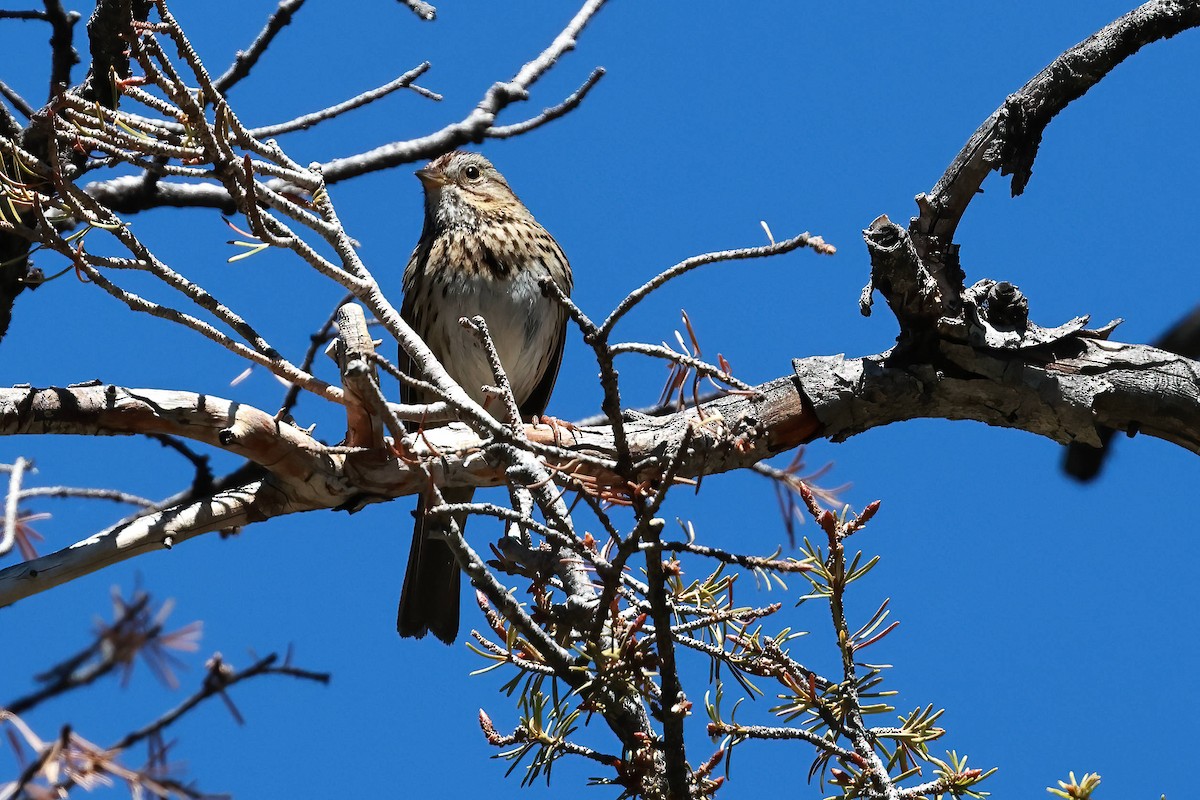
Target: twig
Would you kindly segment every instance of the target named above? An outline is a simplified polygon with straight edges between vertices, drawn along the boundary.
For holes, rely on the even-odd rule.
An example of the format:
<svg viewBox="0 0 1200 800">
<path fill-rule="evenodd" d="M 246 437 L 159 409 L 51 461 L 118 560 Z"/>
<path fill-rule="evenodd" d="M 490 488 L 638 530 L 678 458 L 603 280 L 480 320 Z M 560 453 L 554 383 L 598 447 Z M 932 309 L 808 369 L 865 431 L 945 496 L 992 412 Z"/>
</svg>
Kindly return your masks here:
<svg viewBox="0 0 1200 800">
<path fill-rule="evenodd" d="M 548 538 L 554 557 L 562 567 L 561 574 L 570 600 L 580 609 L 593 609 L 596 593 L 578 559 L 564 559 L 559 555 L 562 548 L 577 553 L 579 548 L 569 510 L 544 465 L 523 446 L 522 439 L 499 445 L 494 448 L 510 466 L 506 472 L 509 485 L 530 493 L 550 526 L 558 530 L 560 535 Z M 600 559 L 592 561 L 600 573 L 608 577 L 619 575 Z M 516 437 L 523 436 L 523 431 L 512 435 Z"/>
<path fill-rule="evenodd" d="M 20 113 L 27 118 L 33 117 L 34 112 L 32 106 L 19 94 L 6 83 L 0 79 L 0 94 Z"/>
<path fill-rule="evenodd" d="M 50 75 L 48 98 L 53 98 L 71 84 L 71 68 L 80 61 L 79 57 L 73 46 L 73 37 L 74 25 L 80 18 L 79 12 L 75 11 L 68 12 L 64 9 L 60 0 L 43 0 L 47 20 L 50 24 L 53 32 L 50 41 L 52 60 Z"/>
<path fill-rule="evenodd" d="M 303 4 L 305 0 L 281 0 L 264 27 L 245 51 L 240 51 L 236 54 L 234 62 L 225 72 L 213 81 L 213 85 L 221 94 L 225 94 L 235 85 L 247 76 L 280 31 L 290 23 L 294 14 Z"/>
<path fill-rule="evenodd" d="M 243 681 L 263 675 L 278 674 L 327 684 L 331 676 L 325 673 L 316 673 L 292 667 L 286 663 L 278 668 L 272 665 L 279 659 L 276 654 L 269 655 L 242 671 L 235 671 L 216 654 L 208 661 L 208 671 L 201 689 L 182 703 L 147 725 L 124 736 L 117 743 L 102 749 L 74 736 L 70 737 L 87 757 L 83 764 L 84 770 L 65 770 L 65 775 L 52 785 L 51 790 L 54 796 L 66 796 L 70 789 L 91 771 L 100 774 L 112 774 L 141 788 L 164 796 L 167 789 L 178 796 L 199 798 L 206 796 L 174 781 L 153 777 L 146 773 L 123 768 L 115 760 L 116 756 L 144 740 L 158 735 L 205 700 L 218 695 L 223 698 L 236 721 L 242 722 L 240 715 L 225 693 L 228 688 Z M 64 736 L 62 750 L 67 747 L 67 740 Z"/>
<path fill-rule="evenodd" d="M 632 417 L 641 418 L 651 418 L 667 416 L 679 412 L 679 404 L 674 400 L 666 402 L 627 410 L 625 413 Z M 573 420 L 573 424 L 579 427 L 586 427 L 605 425 L 608 419 L 605 414 L 595 414 L 578 420 Z M 707 404 L 721 397 L 726 396 L 726 392 L 711 391 L 699 396 L 699 401 L 701 405 Z"/>
<path fill-rule="evenodd" d="M 113 489 L 54 486 L 52 487 L 38 487 L 21 490 L 19 494 L 22 499 L 34 497 L 95 499 L 106 500 L 149 508 L 156 506 L 153 501 L 139 496 Z"/>
<path fill-rule="evenodd" d="M 612 354 L 635 353 L 663 359 L 696 370 L 701 377 L 711 377 L 739 391 L 752 392 L 753 387 L 716 366 L 686 354 L 681 354 L 667 347 L 641 343 L 628 342 L 611 345 L 609 349 Z M 663 406 L 672 408 L 673 404 L 669 402 Z"/>
<path fill-rule="evenodd" d="M 902 790 L 898 793 L 901 800 L 922 800 L 920 798 L 941 797 L 948 793 L 954 788 L 952 780 L 948 777 L 944 777 Z"/>
<path fill-rule="evenodd" d="M 701 266 L 716 262 L 765 257 L 789 252 L 802 247 L 809 247 L 822 255 L 831 255 L 836 252 L 835 248 L 825 243 L 821 237 L 803 233 L 790 239 L 763 246 L 713 252 L 691 257 L 665 270 L 623 299 L 599 328 L 601 335 L 607 336 L 619 320 L 649 294 L 671 280 Z"/>
<path fill-rule="evenodd" d="M 688 798 L 688 769 L 685 746 L 684 723 L 690 704 L 683 691 L 676 662 L 675 646 L 671 630 L 671 610 L 667 598 L 667 580 L 661 552 L 658 546 L 663 525 L 661 520 L 656 520 L 657 524 L 648 525 L 648 536 L 651 546 L 646 553 L 647 594 L 655 627 L 654 635 L 658 660 L 663 703 L 661 718 L 664 734 L 664 758 L 666 769 L 666 781 L 671 797 Z"/>
<path fill-rule="evenodd" d="M 456 408 L 444 400 L 438 400 L 427 404 L 410 404 L 387 403 L 388 411 L 399 419 L 424 423 L 438 423 L 458 420 L 460 415 Z M 415 388 L 432 396 L 445 396 L 433 384 L 419 379 L 400 371 L 395 365 L 377 352 L 371 355 L 372 362 L 399 382 Z"/>
<path fill-rule="evenodd" d="M 36 677 L 40 681 L 45 681 L 46 685 L 27 695 L 17 698 L 6 704 L 4 708 L 14 714 L 22 714 L 47 700 L 78 688 L 89 685 L 110 672 L 122 664 L 121 658 L 132 654 L 113 647 L 105 647 L 107 639 L 102 632 L 93 642 L 79 652 L 57 664 Z M 150 594 L 142 593 L 130 603 L 121 607 L 121 614 L 105 629 L 109 632 L 123 631 L 140 619 L 150 602 Z M 161 632 L 161 623 L 142 631 L 138 638 L 144 643 L 151 641 Z M 94 663 L 87 665 L 88 660 L 96 656 L 100 656 Z"/>
<path fill-rule="evenodd" d="M 288 665 L 274 666 L 279 659 L 278 654 L 270 654 L 241 671 L 234 671 L 222 661 L 219 655 L 214 656 L 208 666 L 208 673 L 201 689 L 175 707 L 144 727 L 129 733 L 112 745 L 111 750 L 122 751 L 156 733 L 162 731 L 203 701 L 217 695 L 222 694 L 229 688 L 245 680 L 262 675 L 283 675 L 326 684 L 330 681 L 330 674 L 306 671 Z"/>
<path fill-rule="evenodd" d="M 17 530 L 21 480 L 27 468 L 31 466 L 31 462 L 22 457 L 18 456 L 11 465 L 9 472 L 8 491 L 6 496 L 3 529 L 0 533 L 0 556 L 4 556 L 11 550 L 15 543 Z"/>
<path fill-rule="evenodd" d="M 802 561 L 784 560 L 774 557 L 749 556 L 689 542 L 663 542 L 659 547 L 663 550 L 673 552 L 684 552 L 709 558 L 726 563 L 753 569 L 761 569 L 787 573 L 812 571 L 812 566 Z"/>
<path fill-rule="evenodd" d="M 606 0 L 586 0 L 574 17 L 540 54 L 522 67 L 510 81 L 495 83 L 485 94 L 482 100 L 463 120 L 453 123 L 432 134 L 405 142 L 391 143 L 360 154 L 327 162 L 322 168 L 327 180 L 330 184 L 370 172 L 420 160 L 455 148 L 485 136 L 499 113 L 514 102 L 526 100 L 530 89 L 565 53 L 574 48 L 578 36 L 604 4 Z"/>
<path fill-rule="evenodd" d="M 264 352 L 236 341 L 206 322 L 170 307 L 161 305 L 115 285 L 89 263 L 81 258 L 77 263 L 83 273 L 94 283 L 110 295 L 123 302 L 132 310 L 174 322 L 195 331 L 239 356 L 266 368 L 280 377 L 329 400 L 338 403 L 342 402 L 342 390 L 300 370 L 267 345 Z"/>
<path fill-rule="evenodd" d="M 27 786 L 42 770 L 50 759 L 65 750 L 72 736 L 70 725 L 64 725 L 60 730 L 59 738 L 51 743 L 46 744 L 38 754 L 24 769 L 11 789 L 11 797 L 18 798 L 23 795 Z"/>
<path fill-rule="evenodd" d="M 833 625 L 841 656 L 843 679 L 841 688 L 846 698 L 844 722 L 859 758 L 859 763 L 868 777 L 873 789 L 887 800 L 899 800 L 898 788 L 876 751 L 863 717 L 862 704 L 858 689 L 857 664 L 855 658 L 855 643 L 847 622 L 844 603 L 845 588 L 848 583 L 844 544 L 847 533 L 841 523 L 831 518 L 826 522 L 823 515 L 818 515 L 814 505 L 813 516 L 825 530 L 830 550 L 827 562 L 831 575 L 828 598 Z"/>
<path fill-rule="evenodd" d="M 336 105 L 281 123 L 250 129 L 249 134 L 259 140 L 298 130 L 305 130 L 320 122 L 331 119 L 384 97 L 401 88 L 412 88 L 419 93 L 434 100 L 442 100 L 441 96 L 419 87 L 413 86 L 413 82 L 430 68 L 430 62 L 424 62 L 413 69 L 377 88 L 367 91 Z"/>
<path fill-rule="evenodd" d="M 213 474 L 209 462 L 209 457 L 195 452 L 184 442 L 175 437 L 165 434 L 151 434 L 150 438 L 160 443 L 160 445 L 176 452 L 193 466 L 195 473 L 192 483 L 193 490 L 204 491 L 212 487 L 213 483 Z"/>
<path fill-rule="evenodd" d="M 300 369 L 308 373 L 312 372 L 316 357 L 323 347 L 332 337 L 339 311 L 342 306 L 352 300 L 355 295 L 348 293 L 337 302 L 329 316 L 319 329 L 310 336 L 310 343 L 300 364 Z M 292 383 L 286 392 L 279 411 L 275 415 L 275 419 L 282 419 L 289 415 L 297 403 L 301 389 L 298 384 Z"/>
<path fill-rule="evenodd" d="M 554 668 L 528 660 L 509 650 L 489 640 L 476 630 L 472 629 L 470 633 L 471 637 L 485 650 L 508 663 L 513 664 L 523 671 L 555 678 L 557 674 Z"/>
<path fill-rule="evenodd" d="M 578 107 L 590 91 L 607 72 L 601 67 L 597 67 L 579 88 L 556 105 L 545 109 L 539 114 L 525 121 L 504 126 L 494 126 L 488 129 L 486 133 L 487 137 L 500 139 L 509 138 L 526 133 L 563 116 Z"/>
<path fill-rule="evenodd" d="M 421 19 L 427 21 L 433 21 L 436 16 L 436 8 L 423 0 L 398 0 L 401 4 L 406 6 L 416 14 Z"/>
<path fill-rule="evenodd" d="M 462 531 L 454 517 L 450 515 L 447 519 L 448 534 L 444 541 L 454 552 L 455 557 L 464 572 L 472 582 L 504 616 L 528 639 L 550 666 L 571 685 L 578 686 L 584 682 L 586 675 L 571 669 L 572 655 L 531 619 L 525 610 L 499 581 L 462 535 Z M 435 486 L 434 499 L 436 505 L 443 505 L 440 495 Z"/>
<path fill-rule="evenodd" d="M 500 735 L 491 724 L 490 719 L 485 722 L 481 713 L 481 724 L 489 743 L 497 747 L 506 747 L 511 745 L 535 742 L 540 741 L 531 732 L 522 727 L 517 728 L 512 734 L 505 736 Z M 608 767 L 620 761 L 616 756 L 600 752 L 579 744 L 562 739 L 558 739 L 554 744 L 554 748 L 558 751 L 584 757 Z"/>
<path fill-rule="evenodd" d="M 769 740 L 802 740 L 823 751 L 857 765 L 861 760 L 857 754 L 840 746 L 824 737 L 800 728 L 787 728 L 763 726 L 747 726 L 728 723 L 715 722 L 708 725 L 711 736 L 723 736 L 728 735 L 750 739 Z"/>
<path fill-rule="evenodd" d="M 460 323 L 476 336 L 484 351 L 494 378 L 499 395 L 504 405 L 509 426 L 513 433 L 523 437 L 524 432 L 519 409 L 510 382 L 491 336 L 485 319 L 481 316 L 475 316 L 469 319 L 463 318 Z"/>
<path fill-rule="evenodd" d="M 682 643 L 679 639 L 681 634 L 722 622 L 729 621 L 734 621 L 744 624 L 777 613 L 782 607 L 782 603 L 775 603 L 768 606 L 756 608 L 728 609 L 720 612 L 707 614 L 690 621 L 671 626 L 671 631 L 677 642 Z"/>
</svg>

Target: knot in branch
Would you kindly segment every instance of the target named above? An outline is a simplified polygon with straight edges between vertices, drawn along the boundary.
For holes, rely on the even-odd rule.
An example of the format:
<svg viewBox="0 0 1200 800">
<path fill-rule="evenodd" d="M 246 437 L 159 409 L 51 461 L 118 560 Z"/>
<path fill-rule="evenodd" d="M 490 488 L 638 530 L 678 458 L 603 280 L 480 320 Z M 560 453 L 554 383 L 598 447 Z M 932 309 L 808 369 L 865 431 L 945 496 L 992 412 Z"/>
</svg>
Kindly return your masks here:
<svg viewBox="0 0 1200 800">
<path fill-rule="evenodd" d="M 921 339 L 936 327 L 937 320 L 947 312 L 944 293 L 933 273 L 922 261 L 908 232 L 884 215 L 880 215 L 863 234 L 871 258 L 871 286 L 883 295 L 900 325 L 902 343 Z"/>
<path fill-rule="evenodd" d="M 1028 322 L 1029 314 L 1028 299 L 1016 286 L 1006 281 L 1001 281 L 991 286 L 984 295 L 980 307 L 980 315 L 996 329 L 1016 331 L 1024 330 Z"/>
<path fill-rule="evenodd" d="M 1018 288 L 1010 283 L 984 279 L 965 290 L 963 297 L 963 314 L 961 319 L 942 319 L 941 332 L 947 339 L 963 339 L 962 325 L 966 325 L 965 338 L 967 343 L 974 347 L 982 347 L 994 350 L 1026 350 L 1060 343 L 1081 334 L 1091 338 L 1106 338 L 1117 322 L 1095 331 L 1084 331 L 1089 317 L 1082 315 L 1054 328 L 1046 328 L 1029 321 L 1028 300 Z"/>
</svg>

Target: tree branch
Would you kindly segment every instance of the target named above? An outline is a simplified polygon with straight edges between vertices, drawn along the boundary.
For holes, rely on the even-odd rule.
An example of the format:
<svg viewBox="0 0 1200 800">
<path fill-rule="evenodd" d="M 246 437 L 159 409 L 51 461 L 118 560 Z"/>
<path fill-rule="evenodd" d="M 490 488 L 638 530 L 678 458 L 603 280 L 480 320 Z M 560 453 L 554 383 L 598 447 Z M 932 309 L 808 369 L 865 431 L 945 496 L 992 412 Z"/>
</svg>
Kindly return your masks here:
<svg viewBox="0 0 1200 800">
<path fill-rule="evenodd" d="M 494 127 L 497 115 L 510 104 L 527 99 L 529 90 L 565 53 L 574 48 L 576 38 L 604 4 L 605 0 L 587 0 L 571 20 L 543 52 L 522 67 L 510 81 L 494 83 L 478 104 L 465 118 L 431 134 L 407 141 L 390 143 L 356 155 L 331 160 L 320 167 L 328 185 L 368 173 L 422 160 L 472 142 L 481 141 L 495 130 L 502 137 L 517 133 L 510 127 Z M 213 207 L 233 213 L 235 204 L 226 188 L 211 185 L 145 180 L 144 176 L 124 176 L 89 184 L 83 189 L 114 212 L 133 213 L 158 207 Z M 594 71 L 582 87 L 559 104 L 519 126 L 535 127 L 558 117 L 575 107 L 603 73 Z M 282 189 L 286 182 L 277 180 L 268 184 L 270 189 Z"/>
<path fill-rule="evenodd" d="M 48 98 L 52 98 L 70 84 L 72 68 L 80 59 L 73 45 L 74 24 L 81 18 L 79 12 L 74 11 L 68 12 L 64 9 L 60 0 L 44 0 L 46 18 L 52 26 L 53 32 L 50 41 L 52 60 Z"/>
<path fill-rule="evenodd" d="M 238 51 L 232 65 L 221 75 L 213 81 L 213 85 L 220 93 L 224 94 L 235 85 L 246 77 L 282 29 L 290 24 L 293 16 L 303 4 L 305 0 L 280 0 L 276 10 L 272 13 L 264 27 L 245 51 Z"/>
<path fill-rule="evenodd" d="M 1078 480 L 1086 482 L 1095 478 L 1101 470 L 1104 462 L 1110 452 L 1115 431 L 1111 428 L 1100 426 L 1099 431 L 1100 447 L 1078 442 L 1070 444 L 1067 449 L 1063 467 L 1065 472 Z M 1197 306 L 1153 342 L 1154 347 L 1195 360 L 1200 358 L 1200 306 Z"/>
<path fill-rule="evenodd" d="M 262 482 L 255 482 L 237 489 L 215 493 L 210 499 L 138 517 L 130 524 L 121 523 L 62 550 L 0 570 L 0 608 L 24 597 L 41 592 L 140 554 L 173 547 L 177 543 L 207 532 L 235 528 L 300 509 L 290 507 L 282 497 Z"/>
<path fill-rule="evenodd" d="M 948 244 L 969 204 L 990 172 L 999 169 L 1003 175 L 1012 174 L 1012 196 L 1021 194 L 1029 180 L 1043 132 L 1057 114 L 1104 78 L 1112 69 L 1146 45 L 1200 25 L 1200 3 L 1152 0 L 1118 19 L 1060 55 L 1011 96 L 977 129 L 931 191 L 918 197 L 920 215 L 910 225 L 911 232 L 935 237 Z"/>
<path fill-rule="evenodd" d="M 654 455 L 688 443 L 678 462 L 679 477 L 696 477 L 745 467 L 816 438 L 840 441 L 874 427 L 916 418 L 969 419 L 1037 434 L 1062 442 L 1096 440 L 1096 425 L 1152 435 L 1200 454 L 1200 363 L 1150 347 L 1106 341 L 1087 331 L 1076 331 L 1045 345 L 1008 351 L 947 345 L 953 364 L 938 368 L 925 363 L 891 364 L 892 352 L 853 360 L 839 356 L 796 359 L 793 374 L 759 385 L 753 396 L 733 395 L 670 415 L 624 422 L 630 454 L 650 479 L 662 468 Z M 0 572 L 0 606 L 129 557 L 204 533 L 299 511 L 340 508 L 415 493 L 426 486 L 425 469 L 439 486 L 486 486 L 506 483 L 505 468 L 474 456 L 486 442 L 465 426 L 446 426 L 408 436 L 403 445 L 425 468 L 368 451 L 326 447 L 262 411 L 206 395 L 92 386 L 50 390 L 0 389 L 0 435 L 53 433 L 86 435 L 157 432 L 188 437 L 253 459 L 271 472 L 270 480 L 255 482 L 134 520 L 70 548 Z M 619 485 L 616 477 L 577 457 L 582 454 L 611 458 L 617 449 L 612 426 L 575 427 L 525 426 L 530 443 L 560 454 L 556 469 Z"/>
</svg>

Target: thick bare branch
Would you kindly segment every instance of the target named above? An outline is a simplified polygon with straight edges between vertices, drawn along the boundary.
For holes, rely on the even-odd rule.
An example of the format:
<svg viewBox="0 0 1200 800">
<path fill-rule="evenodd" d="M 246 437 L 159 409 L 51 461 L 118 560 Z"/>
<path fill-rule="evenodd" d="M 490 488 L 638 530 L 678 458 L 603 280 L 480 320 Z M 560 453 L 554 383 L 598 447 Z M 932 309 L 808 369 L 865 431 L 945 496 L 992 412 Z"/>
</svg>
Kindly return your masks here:
<svg viewBox="0 0 1200 800">
<path fill-rule="evenodd" d="M 692 477 L 742 468 L 818 437 L 838 441 L 874 427 L 916 418 L 972 419 L 992 425 L 1026 430 L 1062 442 L 1095 440 L 1097 424 L 1158 437 L 1200 454 L 1200 364 L 1150 347 L 1111 342 L 1078 332 L 1048 347 L 1004 352 L 958 348 L 954 373 L 924 364 L 890 365 L 888 353 L 866 358 L 820 357 L 795 360 L 795 374 L 756 387 L 755 396 L 731 396 L 671 415 L 624 423 L 633 462 L 657 464 L 654 455 L 688 442 L 677 464 L 680 477 Z M 0 435 L 51 433 L 97 434 L 159 432 L 185 436 L 253 458 L 272 472 L 272 495 L 265 500 L 263 484 L 231 491 L 239 502 L 199 502 L 185 511 L 169 510 L 100 536 L 90 548 L 65 550 L 24 566 L 36 575 L 65 558 L 78 570 L 90 571 L 161 545 L 168 532 L 177 539 L 290 512 L 381 500 L 415 492 L 426 486 L 423 470 L 365 451 L 347 453 L 322 446 L 264 412 L 215 398 L 184 393 L 93 386 L 51 390 L 0 389 Z M 440 454 L 425 465 L 434 481 L 445 486 L 498 485 L 507 482 L 504 468 L 475 457 L 484 442 L 463 425 L 450 425 L 407 438 L 405 444 L 413 454 Z M 584 452 L 609 457 L 617 450 L 611 426 L 567 429 L 528 425 L 523 434 L 535 445 L 564 447 L 558 468 L 574 474 L 600 473 L 575 457 Z M 0 605 L 49 587 L 13 577 L 16 567 L 0 574 Z M 48 580 L 67 580 L 59 567 Z M 201 521 L 179 523 L 189 515 Z M 114 541 L 134 543 L 115 548 Z"/>
<path fill-rule="evenodd" d="M 1099 426 L 1098 437 L 1102 444 L 1100 448 L 1079 442 L 1070 444 L 1067 449 L 1063 467 L 1065 472 L 1078 480 L 1086 482 L 1095 478 L 1101 470 L 1104 462 L 1110 452 L 1115 431 L 1109 427 Z M 1197 306 L 1153 342 L 1154 347 L 1195 360 L 1200 359 L 1200 306 Z"/>
<path fill-rule="evenodd" d="M 290 507 L 279 494 L 259 481 L 236 489 L 219 492 L 205 500 L 138 517 L 130 524 L 119 524 L 64 549 L 0 570 L 0 608 L 20 599 L 49 589 L 140 554 L 170 548 L 180 542 L 208 532 L 235 529 L 253 522 L 302 509 Z"/>
<path fill-rule="evenodd" d="M 325 448 L 302 431 L 255 408 L 208 395 L 152 389 L 125 389 L 109 385 L 92 384 L 61 388 L 40 389 L 27 388 L 0 389 L 0 435 L 82 434 L 86 435 L 139 434 L 170 434 L 227 450 L 266 467 L 283 478 L 307 480 L 315 471 L 327 471 Z"/>
<path fill-rule="evenodd" d="M 928 195 L 918 196 L 920 215 L 909 228 L 914 233 L 937 237 L 944 247 L 952 240 L 956 227 L 987 175 L 995 169 L 1012 176 L 1012 195 L 1021 194 L 1030 177 L 1043 132 L 1057 114 L 1104 78 L 1112 69 L 1146 45 L 1200 25 L 1200 4 L 1173 0 L 1152 0 L 1135 9 L 1063 53 L 1013 94 L 978 128 Z"/>
</svg>

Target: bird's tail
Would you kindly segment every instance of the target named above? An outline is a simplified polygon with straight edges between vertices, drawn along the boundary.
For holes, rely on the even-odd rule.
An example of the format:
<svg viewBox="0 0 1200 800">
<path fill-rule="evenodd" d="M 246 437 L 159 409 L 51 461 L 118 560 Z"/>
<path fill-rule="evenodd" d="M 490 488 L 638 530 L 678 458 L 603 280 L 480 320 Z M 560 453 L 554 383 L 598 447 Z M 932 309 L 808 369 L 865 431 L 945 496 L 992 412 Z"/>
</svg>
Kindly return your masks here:
<svg viewBox="0 0 1200 800">
<path fill-rule="evenodd" d="M 429 519 L 425 515 L 426 503 L 424 496 L 419 496 L 415 512 L 414 532 L 398 610 L 397 629 L 402 637 L 421 638 L 430 632 L 447 644 L 452 644 L 458 633 L 461 572 L 452 552 L 444 538 L 448 525 L 446 519 Z M 470 503 L 475 490 L 467 488 L 442 490 L 445 503 Z M 454 515 L 461 530 L 465 525 L 466 515 Z"/>
</svg>

